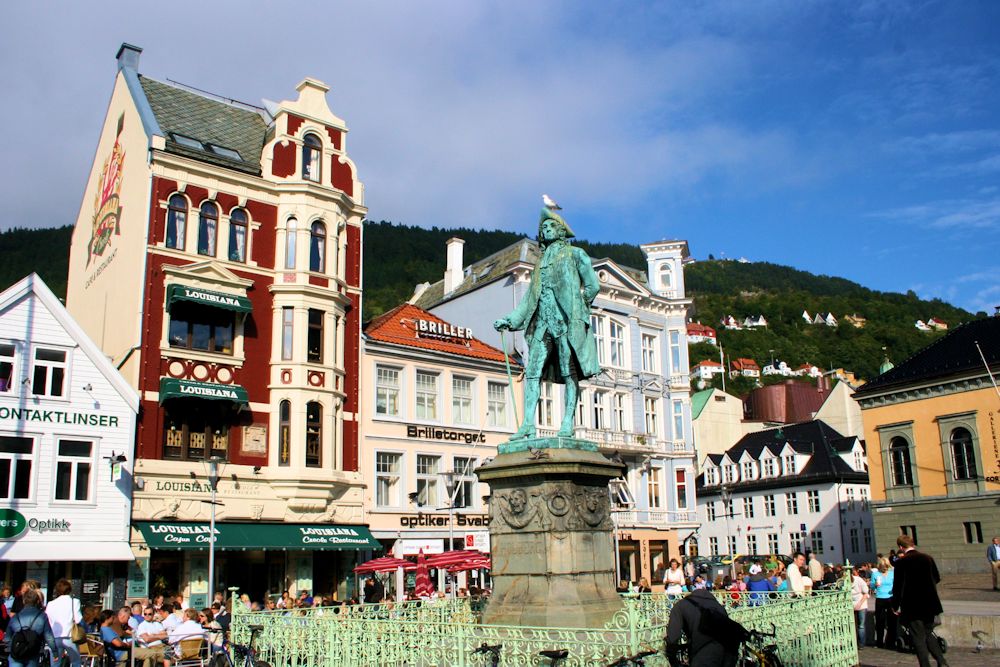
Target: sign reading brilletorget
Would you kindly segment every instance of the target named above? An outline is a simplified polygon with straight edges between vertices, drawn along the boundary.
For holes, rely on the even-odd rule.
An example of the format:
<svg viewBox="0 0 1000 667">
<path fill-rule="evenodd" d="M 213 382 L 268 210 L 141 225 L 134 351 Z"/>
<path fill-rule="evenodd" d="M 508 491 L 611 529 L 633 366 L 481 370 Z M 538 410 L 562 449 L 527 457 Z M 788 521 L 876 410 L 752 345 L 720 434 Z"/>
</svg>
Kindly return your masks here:
<svg viewBox="0 0 1000 667">
<path fill-rule="evenodd" d="M 414 425 L 407 425 L 407 437 L 450 441 L 457 441 L 469 444 L 478 442 L 482 443 L 486 443 L 485 434 L 481 432 L 475 432 L 457 431 L 448 429 L 432 427 L 422 427 Z"/>
</svg>

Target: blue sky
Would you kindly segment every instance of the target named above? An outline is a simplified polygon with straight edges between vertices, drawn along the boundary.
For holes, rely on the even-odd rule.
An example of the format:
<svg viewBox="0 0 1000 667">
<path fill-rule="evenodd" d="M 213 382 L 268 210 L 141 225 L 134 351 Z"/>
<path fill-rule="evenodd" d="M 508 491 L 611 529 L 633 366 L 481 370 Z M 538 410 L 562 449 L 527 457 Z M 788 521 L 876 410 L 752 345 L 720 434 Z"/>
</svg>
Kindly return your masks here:
<svg viewBox="0 0 1000 667">
<path fill-rule="evenodd" d="M 294 97 L 294 86 L 307 75 L 329 83 L 331 108 L 351 127 L 347 147 L 366 186 L 370 217 L 420 225 L 502 228 L 533 235 L 542 191 L 559 200 L 578 236 L 600 242 L 687 238 L 694 258 L 746 256 L 853 279 L 872 288 L 939 297 L 974 311 L 1000 305 L 1000 2 L 829 2 L 748 0 L 737 2 L 464 2 L 327 2 L 17 3 L 6 7 L 0 34 L 0 89 L 5 92 L 8 132 L 0 165 L 0 227 L 65 225 L 74 221 L 114 77 L 114 54 L 122 40 L 144 47 L 139 71 L 160 80 L 168 78 L 250 102 Z"/>
</svg>

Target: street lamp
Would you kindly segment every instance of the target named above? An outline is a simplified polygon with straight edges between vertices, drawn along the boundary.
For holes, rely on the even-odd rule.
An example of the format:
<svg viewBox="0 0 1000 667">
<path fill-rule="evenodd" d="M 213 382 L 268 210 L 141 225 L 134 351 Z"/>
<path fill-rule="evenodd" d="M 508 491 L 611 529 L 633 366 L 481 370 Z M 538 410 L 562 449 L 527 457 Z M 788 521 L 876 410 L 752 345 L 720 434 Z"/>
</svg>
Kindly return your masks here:
<svg viewBox="0 0 1000 667">
<path fill-rule="evenodd" d="M 723 504 L 724 514 L 726 521 L 726 537 L 727 541 L 726 548 L 732 552 L 735 552 L 735 549 L 730 548 L 731 541 L 730 522 L 730 517 L 734 516 L 731 505 L 732 497 L 732 492 L 727 486 L 723 485 L 720 488 L 720 494 Z M 730 577 L 735 578 L 735 553 L 730 553 Z"/>
<path fill-rule="evenodd" d="M 214 600 L 215 566 L 215 538 L 216 506 L 220 504 L 217 500 L 217 491 L 219 479 L 219 465 L 225 461 L 219 456 L 212 456 L 208 461 L 208 475 L 211 497 L 209 501 L 202 501 L 210 504 L 209 560 L 208 567 L 208 596 L 207 605 L 210 606 Z"/>
</svg>

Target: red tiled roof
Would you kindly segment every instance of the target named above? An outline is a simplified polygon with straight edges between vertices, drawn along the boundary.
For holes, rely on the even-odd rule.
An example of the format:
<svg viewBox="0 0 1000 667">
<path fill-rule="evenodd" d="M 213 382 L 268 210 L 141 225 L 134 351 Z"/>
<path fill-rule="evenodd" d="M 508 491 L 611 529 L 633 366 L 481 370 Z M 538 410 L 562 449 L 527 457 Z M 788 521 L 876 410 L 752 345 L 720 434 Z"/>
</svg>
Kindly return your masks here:
<svg viewBox="0 0 1000 667">
<path fill-rule="evenodd" d="M 758 369 L 759 371 L 759 366 L 753 359 L 743 358 L 738 358 L 732 362 L 733 368 Z"/>
<path fill-rule="evenodd" d="M 709 335 L 714 337 L 716 335 L 716 331 L 709 326 L 698 323 L 689 323 L 687 326 L 687 331 L 689 335 Z"/>
<path fill-rule="evenodd" d="M 722 367 L 722 363 L 710 360 L 703 360 L 694 366 L 694 368 L 703 367 Z"/>
<path fill-rule="evenodd" d="M 406 303 L 393 309 L 368 323 L 363 332 L 370 340 L 474 358 L 500 362 L 504 362 L 504 352 L 475 338 L 462 338 L 430 333 L 422 333 L 417 330 L 417 319 L 449 326 L 448 322 L 414 305 Z M 518 365 L 512 358 L 510 363 Z"/>
</svg>

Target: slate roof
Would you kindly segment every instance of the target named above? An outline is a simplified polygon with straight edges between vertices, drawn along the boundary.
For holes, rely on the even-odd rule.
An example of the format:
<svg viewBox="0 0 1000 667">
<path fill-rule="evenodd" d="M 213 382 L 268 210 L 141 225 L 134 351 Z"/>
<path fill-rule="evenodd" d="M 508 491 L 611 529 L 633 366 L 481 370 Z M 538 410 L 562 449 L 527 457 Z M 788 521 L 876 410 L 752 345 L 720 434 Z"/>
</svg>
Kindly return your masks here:
<svg viewBox="0 0 1000 667">
<path fill-rule="evenodd" d="M 247 173 L 259 175 L 261 171 L 260 162 L 268 126 L 260 113 L 202 95 L 140 75 L 141 86 L 158 124 L 164 133 L 167 152 Z M 204 143 L 211 143 L 240 153 L 241 160 L 179 144 L 173 138 L 172 133 L 183 135 Z"/>
<path fill-rule="evenodd" d="M 369 340 L 491 361 L 504 362 L 504 355 L 502 351 L 475 338 L 461 339 L 431 334 L 419 334 L 416 327 L 416 320 L 420 319 L 443 324 L 449 324 L 444 320 L 412 304 L 403 304 L 370 321 L 364 328 L 364 334 Z M 520 368 L 520 364 L 511 358 L 512 367 Z"/>
<path fill-rule="evenodd" d="M 986 360 L 995 375 L 1000 369 L 1000 315 L 975 320 L 959 326 L 886 372 L 878 376 L 857 390 L 854 398 L 860 398 L 890 390 L 902 388 L 910 385 L 972 373 L 986 375 L 986 369 L 975 345 L 977 341 Z"/>
<path fill-rule="evenodd" d="M 740 490 L 763 489 L 836 480 L 868 483 L 868 473 L 854 470 L 840 455 L 852 449 L 857 438 L 843 436 L 820 419 L 747 434 L 724 454 L 710 454 L 706 458 L 717 466 L 726 455 L 734 462 L 739 460 L 746 451 L 755 460 L 759 460 L 765 449 L 778 458 L 786 444 L 798 453 L 811 456 L 809 462 L 795 475 L 782 475 L 776 478 L 765 478 L 737 483 Z M 700 475 L 697 480 L 698 496 L 713 495 L 719 493 L 719 485 L 703 486 L 704 476 Z"/>
<path fill-rule="evenodd" d="M 506 276 L 510 268 L 517 263 L 524 263 L 534 267 L 540 255 L 540 249 L 537 242 L 528 238 L 524 238 L 505 248 L 464 268 L 463 280 L 453 292 L 445 297 L 443 279 L 431 284 L 414 302 L 417 306 L 427 309 L 433 308 L 441 303 L 476 289 Z M 628 277 L 644 286 L 648 286 L 646 272 L 634 268 L 616 264 Z M 592 265 L 611 260 L 608 258 L 591 258 Z"/>
</svg>

